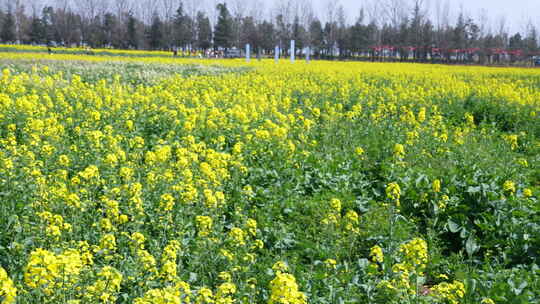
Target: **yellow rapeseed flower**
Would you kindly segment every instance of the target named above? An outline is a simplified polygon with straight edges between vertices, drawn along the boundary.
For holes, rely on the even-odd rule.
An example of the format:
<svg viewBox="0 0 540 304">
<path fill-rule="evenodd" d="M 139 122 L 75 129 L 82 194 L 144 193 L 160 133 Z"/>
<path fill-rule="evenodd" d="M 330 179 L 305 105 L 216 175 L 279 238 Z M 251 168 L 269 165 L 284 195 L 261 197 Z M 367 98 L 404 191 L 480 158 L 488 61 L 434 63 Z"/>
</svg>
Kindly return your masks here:
<svg viewBox="0 0 540 304">
<path fill-rule="evenodd" d="M 1 304 L 14 304 L 16 300 L 17 293 L 17 289 L 10 278 L 5 270 L 1 267 L 0 268 L 0 299 L 4 298 Z"/>
</svg>

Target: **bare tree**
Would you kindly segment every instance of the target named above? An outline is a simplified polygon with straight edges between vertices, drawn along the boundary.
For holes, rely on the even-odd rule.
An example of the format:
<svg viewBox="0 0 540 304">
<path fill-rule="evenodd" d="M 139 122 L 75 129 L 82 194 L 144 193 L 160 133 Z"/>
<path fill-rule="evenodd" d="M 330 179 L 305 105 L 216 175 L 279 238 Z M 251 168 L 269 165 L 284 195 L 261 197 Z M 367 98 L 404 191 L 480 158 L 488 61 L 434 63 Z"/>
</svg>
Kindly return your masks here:
<svg viewBox="0 0 540 304">
<path fill-rule="evenodd" d="M 175 10 L 177 7 L 177 2 L 179 1 L 171 0 L 160 0 L 161 7 L 160 11 L 161 11 L 162 18 L 166 21 L 170 21 L 173 18 Z"/>
<path fill-rule="evenodd" d="M 294 2 L 291 0 L 281 0 L 276 3 L 275 9 L 275 13 L 277 15 L 281 15 L 285 24 L 291 24 L 293 20 L 293 12 Z"/>
<path fill-rule="evenodd" d="M 276 36 L 277 40 L 281 46 L 281 50 L 285 53 L 287 48 L 287 43 L 291 36 L 292 18 L 293 12 L 293 1 L 289 0 L 281 0 L 276 3 L 274 10 L 274 19 L 277 37 Z"/>
<path fill-rule="evenodd" d="M 229 8 L 233 17 L 243 17 L 246 13 L 246 9 L 247 7 L 245 1 L 241 0 L 229 0 L 228 2 Z"/>
<path fill-rule="evenodd" d="M 25 21 L 26 17 L 25 12 L 25 7 L 23 1 L 19 0 L 11 0 L 8 5 L 10 5 L 12 10 L 15 21 L 15 28 L 16 40 L 19 42 L 24 38 L 23 35 L 25 31 L 24 27 L 26 26 Z"/>
<path fill-rule="evenodd" d="M 500 15 L 497 20 L 496 22 L 497 28 L 497 35 L 501 36 L 501 37 L 505 36 L 508 32 L 507 25 L 507 19 L 505 15 Z"/>
<path fill-rule="evenodd" d="M 76 5 L 75 4 L 76 10 L 83 18 L 88 19 L 92 19 L 96 14 L 98 7 L 99 3 L 97 2 L 100 0 L 74 0 Z"/>
<path fill-rule="evenodd" d="M 214 25 L 217 23 L 218 15 L 216 8 L 219 2 L 221 1 L 217 0 L 209 0 L 206 6 L 211 23 Z"/>
<path fill-rule="evenodd" d="M 72 0 L 55 0 L 54 2 L 54 6 L 58 9 L 65 11 L 71 10 Z"/>
<path fill-rule="evenodd" d="M 151 24 L 154 13 L 158 13 L 159 16 L 159 10 L 160 9 L 155 6 L 155 0 L 135 0 L 134 2 L 133 11 L 134 15 L 145 24 Z M 155 8 L 153 9 L 148 9 L 150 8 Z"/>
<path fill-rule="evenodd" d="M 312 22 L 316 17 L 316 15 L 311 1 L 305 0 L 304 1 L 300 1 L 299 6 L 301 22 L 307 28 Z"/>
<path fill-rule="evenodd" d="M 188 16 L 193 20 L 195 20 L 198 12 L 205 9 L 205 1 L 203 0 L 187 0 L 183 2 L 185 3 L 185 9 Z"/>
<path fill-rule="evenodd" d="M 367 3 L 366 7 L 366 11 L 368 18 L 368 23 L 371 23 L 376 25 L 380 25 L 382 18 L 382 10 L 380 2 L 377 0 L 371 0 L 373 1 Z"/>
<path fill-rule="evenodd" d="M 247 15 L 253 17 L 258 23 L 266 18 L 264 11 L 265 13 L 265 5 L 264 7 L 265 2 L 260 0 L 254 0 L 249 2 L 249 6 L 247 10 Z"/>
<path fill-rule="evenodd" d="M 164 22 L 163 25 L 163 38 L 166 45 L 170 47 L 173 43 L 174 38 L 173 37 L 174 33 L 173 32 L 173 20 L 175 12 L 178 7 L 176 6 L 178 1 L 172 0 L 160 0 L 160 10 L 159 14 Z"/>
<path fill-rule="evenodd" d="M 407 3 L 403 0 L 386 0 L 382 2 L 382 6 L 384 14 L 390 25 L 395 28 L 399 27 L 403 20 L 407 17 L 407 13 L 409 10 Z"/>
<path fill-rule="evenodd" d="M 450 1 L 448 0 L 446 0 L 442 9 L 441 20 L 442 28 L 444 29 L 448 28 L 450 24 L 450 20 L 451 16 L 450 17 L 451 8 Z"/>
<path fill-rule="evenodd" d="M 121 23 L 124 23 L 130 11 L 132 11 L 132 2 L 129 0 L 113 0 L 113 6 L 116 12 L 116 16 L 117 16 Z"/>
<path fill-rule="evenodd" d="M 478 22 L 480 30 L 480 36 L 483 37 L 491 33 L 491 28 L 489 24 L 489 18 L 488 11 L 484 8 L 482 8 L 479 13 L 478 20 Z"/>
<path fill-rule="evenodd" d="M 55 13 L 55 17 L 54 24 L 56 31 L 61 41 L 57 41 L 68 45 L 74 42 L 79 40 L 82 33 L 79 31 L 79 27 L 75 27 L 76 29 L 74 30 L 74 26 L 76 19 L 74 16 L 72 9 L 72 0 L 54 0 Z"/>
<path fill-rule="evenodd" d="M 36 16 L 34 17 L 40 16 L 41 13 L 45 4 L 45 2 L 40 0 L 31 0 L 26 2 L 30 5 L 27 6 L 27 10 L 29 9 L 32 16 Z"/>
<path fill-rule="evenodd" d="M 338 6 L 337 2 L 333 0 L 328 0 L 325 5 L 326 11 L 326 20 L 328 23 L 332 23 L 336 21 L 337 6 Z"/>
</svg>

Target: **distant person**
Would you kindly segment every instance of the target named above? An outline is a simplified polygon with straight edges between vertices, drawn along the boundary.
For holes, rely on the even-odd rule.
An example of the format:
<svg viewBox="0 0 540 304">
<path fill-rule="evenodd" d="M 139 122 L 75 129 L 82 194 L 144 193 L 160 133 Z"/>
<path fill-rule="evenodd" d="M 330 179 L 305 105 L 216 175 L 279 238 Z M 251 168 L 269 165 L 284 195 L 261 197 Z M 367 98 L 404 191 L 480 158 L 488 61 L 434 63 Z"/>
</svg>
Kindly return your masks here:
<svg viewBox="0 0 540 304">
<path fill-rule="evenodd" d="M 175 48 L 173 51 L 173 57 L 177 57 L 178 55 L 178 50 Z"/>
<path fill-rule="evenodd" d="M 48 54 L 51 55 L 52 54 L 52 50 L 51 47 L 48 47 L 47 50 L 48 50 Z"/>
</svg>

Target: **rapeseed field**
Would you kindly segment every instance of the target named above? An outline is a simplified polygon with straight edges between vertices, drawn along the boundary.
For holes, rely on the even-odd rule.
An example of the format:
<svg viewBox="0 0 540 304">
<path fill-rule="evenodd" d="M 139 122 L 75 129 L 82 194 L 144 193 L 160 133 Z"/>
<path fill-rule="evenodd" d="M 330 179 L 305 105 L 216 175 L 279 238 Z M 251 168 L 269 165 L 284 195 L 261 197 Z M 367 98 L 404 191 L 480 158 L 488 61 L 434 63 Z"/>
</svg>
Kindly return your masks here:
<svg viewBox="0 0 540 304">
<path fill-rule="evenodd" d="M 181 59 L 160 57 L 98 56 L 34 53 L 30 52 L 0 53 L 0 251 L 0 303 L 176 303 L 254 303 L 285 304 L 324 303 L 534 303 L 540 301 L 540 121 L 540 70 L 357 62 L 291 62 Z"/>
</svg>

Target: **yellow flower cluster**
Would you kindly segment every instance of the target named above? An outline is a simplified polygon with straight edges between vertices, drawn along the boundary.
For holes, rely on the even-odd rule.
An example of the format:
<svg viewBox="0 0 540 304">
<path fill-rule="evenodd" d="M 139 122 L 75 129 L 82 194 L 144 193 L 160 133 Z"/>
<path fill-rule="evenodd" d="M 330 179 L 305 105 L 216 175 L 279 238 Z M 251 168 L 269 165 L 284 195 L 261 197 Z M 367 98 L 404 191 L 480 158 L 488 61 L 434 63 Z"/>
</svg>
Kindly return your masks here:
<svg viewBox="0 0 540 304">
<path fill-rule="evenodd" d="M 359 217 L 357 212 L 353 210 L 348 210 L 344 217 L 346 220 L 345 229 L 354 233 L 359 233 L 360 231 L 358 227 L 359 221 Z"/>
<path fill-rule="evenodd" d="M 324 262 L 324 263 L 328 268 L 335 269 L 337 264 L 337 261 L 334 259 L 326 259 Z"/>
<path fill-rule="evenodd" d="M 235 284 L 231 282 L 225 282 L 220 285 L 219 285 L 215 296 L 216 300 L 215 301 L 216 304 L 230 304 L 234 303 L 233 295 L 236 293 L 237 288 Z"/>
<path fill-rule="evenodd" d="M 514 134 L 510 134 L 512 135 L 508 135 L 504 136 L 504 138 L 510 146 L 512 150 L 514 150 L 518 148 L 518 135 Z"/>
<path fill-rule="evenodd" d="M 119 292 L 123 277 L 121 273 L 116 269 L 110 266 L 104 266 L 97 274 L 97 279 L 95 283 L 87 287 L 85 296 L 95 302 L 108 303 L 115 303 L 117 298 L 117 293 Z"/>
<path fill-rule="evenodd" d="M 399 159 L 403 159 L 405 156 L 405 149 L 403 145 L 401 144 L 395 144 L 393 152 L 394 157 L 398 158 Z"/>
<path fill-rule="evenodd" d="M 13 283 L 13 282 L 9 277 L 6 271 L 1 267 L 0 268 L 0 298 L 4 298 L 1 304 L 14 304 L 16 299 L 17 294 L 17 290 Z"/>
<path fill-rule="evenodd" d="M 510 194 L 514 194 L 516 191 L 516 187 L 514 182 L 509 180 L 506 180 L 503 185 L 503 189 L 504 191 L 509 193 Z"/>
<path fill-rule="evenodd" d="M 299 291 L 298 285 L 294 276 L 290 274 L 285 272 L 287 270 L 287 266 L 283 262 L 279 261 L 272 267 L 276 272 L 275 278 L 270 282 L 270 297 L 267 304 L 307 304 L 307 298 L 305 294 Z"/>
<path fill-rule="evenodd" d="M 433 192 L 437 193 L 441 191 L 441 181 L 439 179 L 435 179 L 432 183 L 432 188 Z"/>
<path fill-rule="evenodd" d="M 398 183 L 392 182 L 393 183 L 389 183 L 386 188 L 386 194 L 387 198 L 391 200 L 397 204 L 395 205 L 399 208 L 400 204 L 401 189 Z"/>
<path fill-rule="evenodd" d="M 178 253 L 181 247 L 179 242 L 175 240 L 171 240 L 165 247 L 161 259 L 162 266 L 161 271 L 161 276 L 167 281 L 173 282 L 177 281 L 177 261 Z"/>
<path fill-rule="evenodd" d="M 191 294 L 191 291 L 188 284 L 184 282 L 178 282 L 177 284 L 163 288 L 157 288 L 149 290 L 145 293 L 143 297 L 136 298 L 133 302 L 135 304 L 174 304 L 193 303 L 190 298 Z M 201 302 L 204 303 L 214 303 L 212 299 L 212 294 L 210 290 L 204 289 L 199 292 L 199 298 L 208 300 L 208 302 Z"/>
<path fill-rule="evenodd" d="M 198 234 L 200 237 L 204 237 L 208 236 L 211 232 L 213 221 L 211 217 L 207 216 L 197 216 L 196 218 L 196 222 L 198 230 Z"/>
<path fill-rule="evenodd" d="M 420 238 L 416 238 L 412 240 L 403 244 L 399 248 L 399 252 L 403 255 L 404 259 L 403 265 L 411 271 L 417 270 L 421 275 L 425 268 L 428 261 L 428 256 L 427 245 L 426 241 Z"/>
<path fill-rule="evenodd" d="M 146 292 L 142 298 L 136 298 L 133 303 L 136 304 L 181 304 L 181 295 L 179 291 L 172 287 L 161 289 L 153 289 Z"/>
<path fill-rule="evenodd" d="M 30 256 L 24 276 L 25 282 L 30 288 L 42 290 L 45 294 L 52 295 L 58 289 L 67 289 L 74 285 L 79 279 L 79 275 L 85 266 L 85 261 L 79 251 L 72 249 L 67 250 L 62 253 L 58 254 L 40 248 L 33 251 Z"/>
<path fill-rule="evenodd" d="M 105 255 L 109 255 L 113 253 L 116 249 L 116 238 L 114 234 L 109 233 L 109 234 L 102 235 L 104 236 L 100 239 L 99 245 L 96 249 L 97 252 Z"/>
<path fill-rule="evenodd" d="M 465 287 L 463 283 L 459 281 L 454 281 L 451 283 L 444 282 L 436 285 L 431 289 L 436 298 L 446 301 L 451 304 L 457 304 L 461 303 L 461 299 L 465 296 Z"/>
<path fill-rule="evenodd" d="M 246 225 L 248 233 L 252 235 L 252 236 L 256 236 L 257 232 L 257 224 L 256 220 L 252 219 L 248 219 L 246 222 Z"/>
<path fill-rule="evenodd" d="M 72 227 L 69 223 L 65 223 L 63 217 L 57 214 L 55 215 L 47 211 L 35 214 L 40 217 L 45 223 L 45 230 L 46 234 L 54 238 L 60 237 L 63 231 L 71 231 Z"/>
<path fill-rule="evenodd" d="M 370 257 L 371 257 L 373 262 L 376 262 L 381 263 L 384 261 L 384 257 L 383 252 L 381 247 L 377 245 L 374 245 L 370 250 Z"/>
<path fill-rule="evenodd" d="M 382 290 L 386 290 L 405 298 L 406 295 L 416 295 L 418 286 L 414 278 L 424 276 L 424 272 L 428 258 L 427 245 L 423 239 L 417 238 L 402 244 L 401 244 L 398 250 L 399 256 L 399 263 L 396 263 L 391 266 L 392 274 L 391 279 L 384 279 L 380 281 L 377 286 Z M 380 263 L 384 261 L 383 249 L 376 245 L 370 249 L 370 256 L 372 261 Z M 375 270 L 378 268 L 374 266 L 370 269 Z"/>
<path fill-rule="evenodd" d="M 245 245 L 246 232 L 240 228 L 236 227 L 233 227 L 229 233 L 229 236 L 237 246 L 241 246 Z"/>
<path fill-rule="evenodd" d="M 342 206 L 340 200 L 336 198 L 332 198 L 329 203 L 329 206 L 330 210 L 323 221 L 323 223 L 327 225 L 330 224 L 334 224 L 338 223 L 338 222 L 341 217 L 341 210 Z"/>
</svg>

